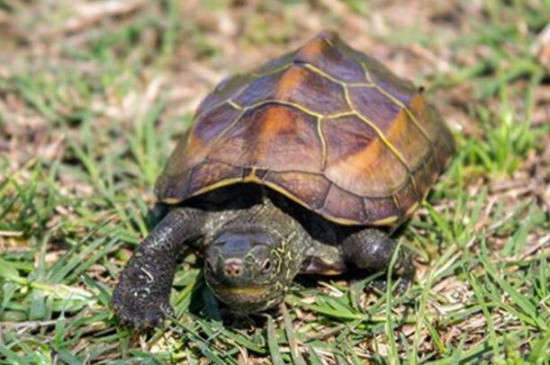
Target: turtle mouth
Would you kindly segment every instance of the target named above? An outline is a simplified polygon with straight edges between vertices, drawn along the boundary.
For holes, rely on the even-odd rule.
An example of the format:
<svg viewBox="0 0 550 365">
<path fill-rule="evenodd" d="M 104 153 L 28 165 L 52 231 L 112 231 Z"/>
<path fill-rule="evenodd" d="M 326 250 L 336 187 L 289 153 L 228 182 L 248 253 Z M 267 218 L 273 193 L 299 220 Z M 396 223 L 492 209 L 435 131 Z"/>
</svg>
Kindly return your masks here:
<svg viewBox="0 0 550 365">
<path fill-rule="evenodd" d="M 247 302 L 247 303 L 254 302 L 264 301 L 268 295 L 269 291 L 269 287 L 261 286 L 227 286 L 221 285 L 212 287 L 214 294 L 227 304 Z"/>
</svg>

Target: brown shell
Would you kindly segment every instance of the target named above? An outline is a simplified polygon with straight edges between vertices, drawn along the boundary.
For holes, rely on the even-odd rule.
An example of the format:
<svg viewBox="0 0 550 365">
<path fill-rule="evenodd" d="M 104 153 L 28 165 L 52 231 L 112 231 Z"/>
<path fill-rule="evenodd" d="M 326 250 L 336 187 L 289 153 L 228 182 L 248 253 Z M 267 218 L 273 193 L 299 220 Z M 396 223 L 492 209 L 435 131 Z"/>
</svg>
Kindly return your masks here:
<svg viewBox="0 0 550 365">
<path fill-rule="evenodd" d="M 396 226 L 414 211 L 448 163 L 454 151 L 454 142 L 450 132 L 434 108 L 427 103 L 422 92 L 407 81 L 396 76 L 374 59 L 349 47 L 334 32 L 323 32 L 299 49 L 283 56 L 248 74 L 235 76 L 221 82 L 199 107 L 193 126 L 176 147 L 157 183 L 157 194 L 162 201 L 173 204 L 219 187 L 241 182 L 252 182 L 268 186 L 332 221 L 343 224 L 380 225 Z"/>
</svg>

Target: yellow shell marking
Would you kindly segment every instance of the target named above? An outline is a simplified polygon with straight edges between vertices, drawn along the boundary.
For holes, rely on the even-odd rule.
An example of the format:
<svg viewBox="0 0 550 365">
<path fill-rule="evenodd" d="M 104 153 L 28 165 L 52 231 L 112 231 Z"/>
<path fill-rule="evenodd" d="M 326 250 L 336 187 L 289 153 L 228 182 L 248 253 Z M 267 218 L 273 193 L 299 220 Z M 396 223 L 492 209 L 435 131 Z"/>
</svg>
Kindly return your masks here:
<svg viewBox="0 0 550 365">
<path fill-rule="evenodd" d="M 311 64 L 303 64 L 304 67 L 320 75 L 325 78 L 342 86 L 344 90 L 346 103 L 347 103 L 351 110 L 351 114 L 356 116 L 375 131 L 384 144 L 396 157 L 405 167 L 411 179 L 414 188 L 416 191 L 416 182 L 414 178 L 410 167 L 401 154 L 386 137 L 382 131 L 374 123 L 364 116 L 356 109 L 351 101 L 349 94 L 349 89 L 348 84 L 335 78 Z M 373 87 L 378 88 L 372 81 L 365 69 L 366 76 L 370 83 L 361 83 L 353 84 L 353 86 Z M 403 103 L 397 105 L 402 107 Z M 389 99 L 393 102 L 395 100 Z"/>
</svg>

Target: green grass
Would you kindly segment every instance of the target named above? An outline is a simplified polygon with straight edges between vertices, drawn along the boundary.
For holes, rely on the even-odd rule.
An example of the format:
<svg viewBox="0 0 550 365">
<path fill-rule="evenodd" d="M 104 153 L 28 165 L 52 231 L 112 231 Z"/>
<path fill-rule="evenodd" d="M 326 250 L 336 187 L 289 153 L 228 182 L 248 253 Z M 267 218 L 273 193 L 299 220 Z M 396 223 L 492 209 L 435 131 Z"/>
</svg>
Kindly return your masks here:
<svg viewBox="0 0 550 365">
<path fill-rule="evenodd" d="M 134 8 L 104 15 L 99 19 L 85 18 L 81 2 L 61 4 L 50 0 L 24 3 L 0 2 L 5 26 L 0 31 L 0 153 L 0 363 L 19 364 L 145 363 L 234 364 L 240 363 L 307 364 L 454 364 L 459 363 L 550 364 L 550 166 L 549 157 L 550 125 L 540 111 L 549 108 L 549 75 L 532 48 L 550 16 L 549 1 L 453 1 L 421 11 L 431 14 L 418 30 L 400 26 L 400 14 L 382 1 L 311 4 L 303 1 L 267 2 L 244 6 L 211 0 L 196 8 L 193 2 L 164 1 L 136 3 Z M 188 128 L 198 101 L 225 75 L 247 69 L 302 43 L 322 26 L 338 28 L 343 38 L 376 55 L 391 67 L 413 79 L 423 81 L 454 132 L 459 149 L 448 171 L 398 240 L 416 253 L 417 279 L 402 296 L 374 289 L 371 283 L 385 274 L 350 280 L 335 277 L 296 283 L 279 311 L 247 323 L 223 324 L 223 312 L 204 284 L 196 257 L 187 257 L 177 273 L 171 300 L 177 316 L 162 330 L 143 335 L 118 326 L 108 304 L 119 273 L 135 247 L 154 225 L 152 187 L 178 137 Z M 82 22 L 77 28 L 67 29 L 68 19 Z M 399 8 L 415 8 L 415 2 L 403 2 Z M 357 32 L 367 24 L 373 33 Z"/>
</svg>

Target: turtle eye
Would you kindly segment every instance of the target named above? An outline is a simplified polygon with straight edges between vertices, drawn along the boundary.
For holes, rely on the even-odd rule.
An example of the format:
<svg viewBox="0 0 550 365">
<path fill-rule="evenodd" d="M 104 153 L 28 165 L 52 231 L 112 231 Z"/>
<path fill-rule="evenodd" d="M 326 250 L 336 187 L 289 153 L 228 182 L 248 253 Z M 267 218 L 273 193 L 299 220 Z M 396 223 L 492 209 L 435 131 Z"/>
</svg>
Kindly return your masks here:
<svg viewBox="0 0 550 365">
<path fill-rule="evenodd" d="M 265 273 L 269 272 L 272 267 L 272 264 L 270 259 L 266 259 L 263 263 L 262 266 L 262 272 Z"/>
</svg>

